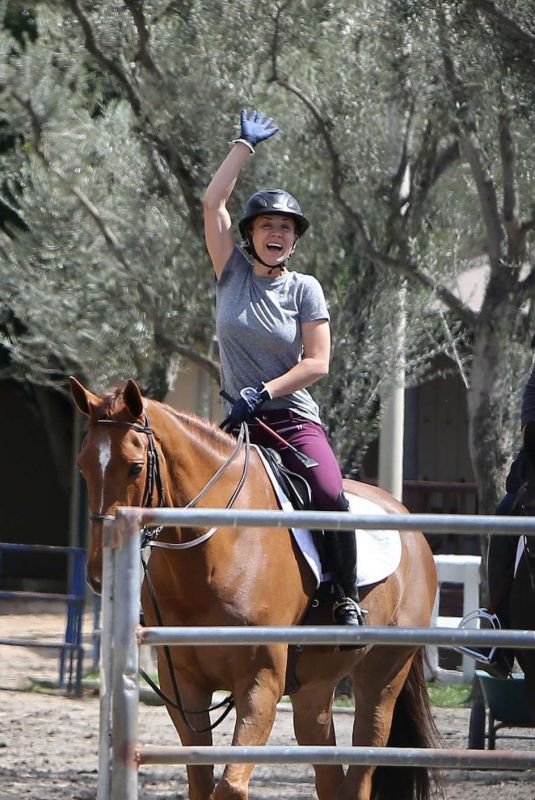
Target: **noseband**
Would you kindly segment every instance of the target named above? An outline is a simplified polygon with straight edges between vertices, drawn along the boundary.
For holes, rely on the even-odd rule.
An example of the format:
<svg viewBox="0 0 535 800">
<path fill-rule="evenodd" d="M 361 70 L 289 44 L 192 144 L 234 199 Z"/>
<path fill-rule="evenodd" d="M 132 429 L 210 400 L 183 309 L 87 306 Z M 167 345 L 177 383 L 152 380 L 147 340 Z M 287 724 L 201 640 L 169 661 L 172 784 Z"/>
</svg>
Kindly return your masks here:
<svg viewBox="0 0 535 800">
<path fill-rule="evenodd" d="M 147 474 L 142 503 L 142 507 L 152 507 L 153 503 L 153 497 L 155 488 L 159 499 L 158 506 L 162 508 L 166 504 L 158 454 L 154 440 L 154 436 L 147 414 L 143 425 L 138 423 L 132 423 L 127 421 L 117 420 L 106 418 L 98 419 L 95 424 L 103 424 L 123 426 L 135 431 L 146 434 L 148 438 L 147 457 Z M 107 520 L 114 521 L 116 516 L 112 515 L 100 513 L 91 513 L 89 517 L 90 522 Z"/>
</svg>

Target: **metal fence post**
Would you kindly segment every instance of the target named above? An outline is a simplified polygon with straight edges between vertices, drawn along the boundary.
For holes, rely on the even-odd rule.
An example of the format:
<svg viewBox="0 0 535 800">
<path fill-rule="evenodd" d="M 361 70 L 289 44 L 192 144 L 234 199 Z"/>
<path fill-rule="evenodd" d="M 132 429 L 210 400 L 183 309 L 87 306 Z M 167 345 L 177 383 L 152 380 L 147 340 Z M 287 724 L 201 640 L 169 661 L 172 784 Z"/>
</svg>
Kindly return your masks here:
<svg viewBox="0 0 535 800">
<path fill-rule="evenodd" d="M 139 691 L 138 667 L 139 663 L 138 644 L 136 634 L 140 619 L 140 576 L 139 533 L 141 526 L 139 515 L 118 511 L 114 527 L 115 563 L 114 579 L 115 593 L 120 589 L 120 599 L 115 594 L 113 621 L 113 656 L 112 727 L 113 731 L 112 752 L 112 800 L 137 800 L 138 782 L 137 748 Z"/>
<path fill-rule="evenodd" d="M 97 800 L 111 800 L 111 775 L 112 763 L 111 758 L 112 736 L 111 703 L 112 681 L 113 609 L 115 589 L 114 574 L 115 553 L 112 547 L 113 524 L 109 521 L 104 521 L 102 537 L 102 581 L 101 624 L 99 648 L 100 660 L 100 726 Z"/>
<path fill-rule="evenodd" d="M 84 655 L 83 644 L 83 619 L 85 603 L 85 568 L 86 556 L 85 551 L 78 548 L 73 548 L 68 552 L 69 562 L 69 581 L 67 607 L 67 621 L 65 635 L 65 644 L 71 645 L 71 649 L 61 649 L 60 656 L 59 687 L 64 688 L 66 681 L 66 660 L 68 665 L 68 675 L 67 686 L 71 691 L 74 679 L 75 695 L 82 696 L 82 686 L 83 660 Z"/>
</svg>

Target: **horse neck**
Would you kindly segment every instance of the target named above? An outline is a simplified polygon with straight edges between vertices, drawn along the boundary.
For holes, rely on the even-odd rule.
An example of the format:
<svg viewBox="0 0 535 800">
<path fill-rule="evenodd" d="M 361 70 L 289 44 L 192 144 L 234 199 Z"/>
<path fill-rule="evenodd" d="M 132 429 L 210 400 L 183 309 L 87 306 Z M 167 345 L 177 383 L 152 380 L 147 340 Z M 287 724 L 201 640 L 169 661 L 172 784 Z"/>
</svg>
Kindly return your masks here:
<svg viewBox="0 0 535 800">
<path fill-rule="evenodd" d="M 210 479 L 225 462 L 232 451 L 232 441 L 227 442 L 217 436 L 217 431 L 213 431 L 201 420 L 155 403 L 150 403 L 149 412 L 154 431 L 164 458 L 165 466 L 163 478 L 167 497 L 167 503 L 174 507 L 183 507 L 197 496 Z M 207 496 L 210 505 L 225 506 L 229 496 L 228 484 L 236 482 L 236 467 L 232 464 L 223 473 Z"/>
</svg>

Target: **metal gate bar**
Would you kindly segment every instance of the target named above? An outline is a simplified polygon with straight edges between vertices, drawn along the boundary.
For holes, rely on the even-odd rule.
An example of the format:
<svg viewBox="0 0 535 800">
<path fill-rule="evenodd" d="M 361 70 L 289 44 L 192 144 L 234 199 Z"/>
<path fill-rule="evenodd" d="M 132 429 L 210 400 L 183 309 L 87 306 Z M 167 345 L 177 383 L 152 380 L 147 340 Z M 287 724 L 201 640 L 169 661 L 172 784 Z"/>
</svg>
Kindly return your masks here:
<svg viewBox="0 0 535 800">
<path fill-rule="evenodd" d="M 277 643 L 286 643 L 300 645 L 334 645 L 351 643 L 368 644 L 408 645 L 471 646 L 477 645 L 535 649 L 535 630 L 489 630 L 446 628 L 408 628 L 387 626 L 363 627 L 342 630 L 336 625 L 291 627 L 273 626 L 260 626 L 247 628 L 236 626 L 191 628 L 175 627 L 138 627 L 137 636 L 139 644 L 164 645 L 182 644 L 195 645 L 207 645 L 222 644 L 243 645 Z"/>
<path fill-rule="evenodd" d="M 282 764 L 349 764 L 383 766 L 415 766 L 457 769 L 497 769 L 520 770 L 533 769 L 535 765 L 535 753 L 506 750 L 502 751 L 490 751 L 455 749 L 382 747 L 360 747 L 300 746 L 284 747 L 267 745 L 263 746 L 233 746 L 219 747 L 215 746 L 181 747 L 143 747 L 138 750 L 137 759 L 139 764 L 225 764 L 229 763 Z"/>
<path fill-rule="evenodd" d="M 58 688 L 66 687 L 69 692 L 74 690 L 75 696 L 81 696 L 84 649 L 82 633 L 85 598 L 85 570 L 86 554 L 84 548 L 49 545 L 0 542 L 0 571 L 4 553 L 23 553 L 27 554 L 40 553 L 53 556 L 66 555 L 68 562 L 68 588 L 66 593 L 58 593 L 17 590 L 0 590 L 0 600 L 44 601 L 48 602 L 63 601 L 66 605 L 66 627 L 63 641 L 47 641 L 14 637 L 0 639 L 0 645 L 22 647 L 56 649 L 60 652 L 59 665 Z"/>
<path fill-rule="evenodd" d="M 137 769 L 143 763 L 190 763 L 354 763 L 394 765 L 415 764 L 488 769 L 499 768 L 526 769 L 535 767 L 535 755 L 503 751 L 498 756 L 490 751 L 397 749 L 393 748 L 319 748 L 257 748 L 160 748 L 139 748 L 137 740 L 138 700 L 139 688 L 137 676 L 138 645 L 201 641 L 208 644 L 207 637 L 214 635 L 229 644 L 237 635 L 241 644 L 279 641 L 307 644 L 340 644 L 350 641 L 391 644 L 490 644 L 511 647 L 535 647 L 535 631 L 483 631 L 473 630 L 372 628 L 342 631 L 334 625 L 323 628 L 239 628 L 236 632 L 231 628 L 139 629 L 140 583 L 139 532 L 144 524 L 238 527 L 250 525 L 263 526 L 323 528 L 344 530 L 361 529 L 421 530 L 457 533 L 526 533 L 535 529 L 535 518 L 482 517 L 454 515 L 400 515 L 362 516 L 345 513 L 318 512 L 242 511 L 214 509 L 155 509 L 119 508 L 114 524 L 105 526 L 103 541 L 105 563 L 103 592 L 109 610 L 108 617 L 112 632 L 103 639 L 106 688 L 112 687 L 112 698 L 102 696 L 102 712 L 99 765 L 112 774 L 99 774 L 97 800 L 137 800 Z"/>
<path fill-rule="evenodd" d="M 535 517 L 511 517 L 435 514 L 405 514 L 361 515 L 344 512 L 249 510 L 201 508 L 182 509 L 170 508 L 157 508 L 145 509 L 130 507 L 122 507 L 117 510 L 117 518 L 135 519 L 140 528 L 144 525 L 184 525 L 190 527 L 211 527 L 215 525 L 222 527 L 244 527 L 248 526 L 340 530 L 352 530 L 356 529 L 414 531 L 460 534 L 499 535 L 522 534 L 534 529 Z"/>
</svg>

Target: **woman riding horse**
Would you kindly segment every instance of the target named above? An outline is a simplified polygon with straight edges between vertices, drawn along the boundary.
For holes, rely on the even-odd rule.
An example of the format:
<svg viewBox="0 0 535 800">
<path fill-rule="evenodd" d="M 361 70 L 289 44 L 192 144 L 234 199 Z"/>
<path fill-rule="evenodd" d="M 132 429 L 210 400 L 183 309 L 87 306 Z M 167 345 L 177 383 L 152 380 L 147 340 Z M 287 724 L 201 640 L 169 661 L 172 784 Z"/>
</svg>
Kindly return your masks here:
<svg viewBox="0 0 535 800">
<path fill-rule="evenodd" d="M 211 180 L 203 199 L 206 244 L 217 279 L 216 322 L 220 353 L 222 386 L 225 393 L 234 398 L 228 423 L 230 431 L 241 423 L 249 422 L 251 442 L 278 450 L 285 465 L 309 481 L 315 508 L 327 511 L 347 511 L 349 507 L 343 488 L 341 471 L 323 430 L 318 407 L 306 388 L 328 373 L 330 353 L 329 314 L 321 285 L 314 277 L 287 269 L 299 239 L 310 225 L 295 198 L 281 188 L 256 191 L 247 201 L 239 227 L 243 242 L 243 250 L 234 243 L 227 204 L 241 170 L 259 143 L 273 136 L 279 130 L 259 112 L 241 112 L 241 134 Z M 364 623 L 356 587 L 356 538 L 339 531 L 331 531 L 323 538 L 326 559 L 337 588 L 332 617 L 337 624 L 356 625 Z M 310 469 L 289 449 L 270 436 L 254 419 L 258 417 L 284 436 L 288 443 L 318 463 Z"/>
</svg>

